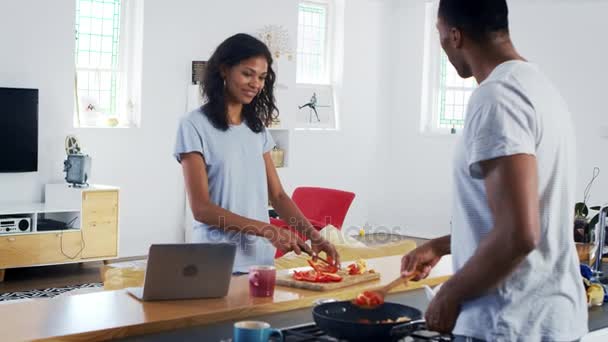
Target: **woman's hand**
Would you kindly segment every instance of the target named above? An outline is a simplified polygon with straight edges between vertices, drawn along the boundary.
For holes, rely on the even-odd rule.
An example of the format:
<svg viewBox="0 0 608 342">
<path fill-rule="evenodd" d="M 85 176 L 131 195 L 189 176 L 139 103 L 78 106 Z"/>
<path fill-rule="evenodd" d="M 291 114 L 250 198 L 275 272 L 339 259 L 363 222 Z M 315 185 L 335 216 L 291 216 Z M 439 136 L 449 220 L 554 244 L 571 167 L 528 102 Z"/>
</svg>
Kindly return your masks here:
<svg viewBox="0 0 608 342">
<path fill-rule="evenodd" d="M 314 251 L 305 242 L 298 237 L 296 233 L 289 229 L 286 229 L 274 226 L 271 226 L 270 229 L 266 229 L 262 235 L 269 240 L 275 247 L 285 253 L 292 251 L 299 256 L 303 252 L 312 255 Z"/>
<path fill-rule="evenodd" d="M 340 260 L 339 255 L 334 245 L 321 236 L 319 232 L 311 226 L 311 227 L 307 233 L 308 236 L 311 241 L 311 244 L 313 252 L 313 261 L 315 261 L 317 255 L 321 252 L 325 252 L 327 257 L 327 261 L 332 262 L 334 266 L 340 267 Z"/>
</svg>

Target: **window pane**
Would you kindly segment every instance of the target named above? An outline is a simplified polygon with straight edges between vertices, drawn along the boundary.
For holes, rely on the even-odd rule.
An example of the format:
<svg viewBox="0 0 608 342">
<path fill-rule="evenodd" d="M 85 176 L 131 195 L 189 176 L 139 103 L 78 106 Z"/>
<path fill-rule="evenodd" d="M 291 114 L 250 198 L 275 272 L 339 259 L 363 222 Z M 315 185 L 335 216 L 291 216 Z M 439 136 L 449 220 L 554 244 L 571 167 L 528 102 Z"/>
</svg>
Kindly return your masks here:
<svg viewBox="0 0 608 342">
<path fill-rule="evenodd" d="M 118 50 L 121 0 L 77 0 L 76 21 L 77 42 L 75 59 L 77 71 L 79 95 L 84 95 L 94 98 L 98 105 L 97 110 L 101 109 L 104 113 L 111 114 L 116 113 L 116 90 L 115 81 L 118 69 Z"/>
<path fill-rule="evenodd" d="M 449 62 L 443 50 L 440 57 L 440 74 L 438 104 L 439 113 L 438 118 L 438 128 L 463 128 L 464 126 L 467 105 L 471 95 L 477 86 L 476 82 L 474 78 L 462 79 L 454 68 Z"/>
<path fill-rule="evenodd" d="M 298 9 L 299 13 L 298 32 L 297 63 L 297 82 L 302 83 L 323 83 L 327 81 L 326 68 L 325 64 L 327 59 L 325 47 L 327 43 L 326 36 L 327 6 L 323 4 L 309 3 L 300 3 Z"/>
</svg>

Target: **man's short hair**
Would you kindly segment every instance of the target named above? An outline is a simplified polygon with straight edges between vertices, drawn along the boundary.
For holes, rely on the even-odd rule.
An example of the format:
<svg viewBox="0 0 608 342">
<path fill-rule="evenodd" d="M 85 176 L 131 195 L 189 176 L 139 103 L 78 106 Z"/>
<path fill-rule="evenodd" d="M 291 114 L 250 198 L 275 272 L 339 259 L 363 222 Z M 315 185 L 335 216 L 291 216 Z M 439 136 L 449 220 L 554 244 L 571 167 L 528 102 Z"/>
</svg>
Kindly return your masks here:
<svg viewBox="0 0 608 342">
<path fill-rule="evenodd" d="M 509 33 L 508 20 L 508 8 L 506 0 L 440 0 L 438 14 L 448 25 L 459 29 L 478 42 L 482 42 L 489 38 L 491 33 L 500 32 Z"/>
</svg>

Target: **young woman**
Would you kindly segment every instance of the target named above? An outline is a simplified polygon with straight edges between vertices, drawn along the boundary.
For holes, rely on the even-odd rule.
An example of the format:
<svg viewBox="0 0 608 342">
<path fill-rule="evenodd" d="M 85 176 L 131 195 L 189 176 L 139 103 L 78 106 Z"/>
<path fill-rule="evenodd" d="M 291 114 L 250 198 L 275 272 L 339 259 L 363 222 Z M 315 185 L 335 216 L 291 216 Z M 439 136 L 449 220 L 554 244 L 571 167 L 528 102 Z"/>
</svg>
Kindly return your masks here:
<svg viewBox="0 0 608 342">
<path fill-rule="evenodd" d="M 174 156 L 181 163 L 189 200 L 195 220 L 193 238 L 195 242 L 233 242 L 237 244 L 237 253 L 234 268 L 234 272 L 247 272 L 251 265 L 273 265 L 276 248 L 298 254 L 304 251 L 315 255 L 322 251 L 337 262 L 338 256 L 333 245 L 322 238 L 303 215 L 283 189 L 269 152 L 275 145 L 266 127 L 278 113 L 273 93 L 275 77 L 272 67 L 273 59 L 267 47 L 261 41 L 247 34 L 236 34 L 220 44 L 208 62 L 203 83 L 205 105 L 183 117 L 178 130 Z M 269 199 L 279 216 L 312 241 L 311 248 L 292 231 L 270 225 L 267 206 Z"/>
</svg>

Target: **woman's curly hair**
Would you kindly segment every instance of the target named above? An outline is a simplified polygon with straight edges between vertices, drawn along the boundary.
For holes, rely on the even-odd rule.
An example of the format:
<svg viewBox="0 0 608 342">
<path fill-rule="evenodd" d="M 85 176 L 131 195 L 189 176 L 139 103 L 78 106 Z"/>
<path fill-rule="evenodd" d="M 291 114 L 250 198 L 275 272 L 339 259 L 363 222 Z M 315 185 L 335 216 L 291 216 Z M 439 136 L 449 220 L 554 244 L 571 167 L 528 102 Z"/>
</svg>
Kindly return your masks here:
<svg viewBox="0 0 608 342">
<path fill-rule="evenodd" d="M 206 100 L 202 110 L 216 128 L 225 131 L 229 128 L 224 80 L 221 74 L 221 67 L 232 67 L 247 59 L 254 57 L 263 57 L 267 60 L 268 68 L 264 87 L 251 103 L 243 105 L 242 113 L 246 124 L 255 133 L 261 132 L 274 120 L 278 117 L 278 113 L 273 92 L 276 75 L 272 68 L 273 58 L 267 46 L 261 41 L 247 34 L 240 33 L 230 37 L 219 45 L 207 63 L 203 84 L 203 95 Z"/>
</svg>

